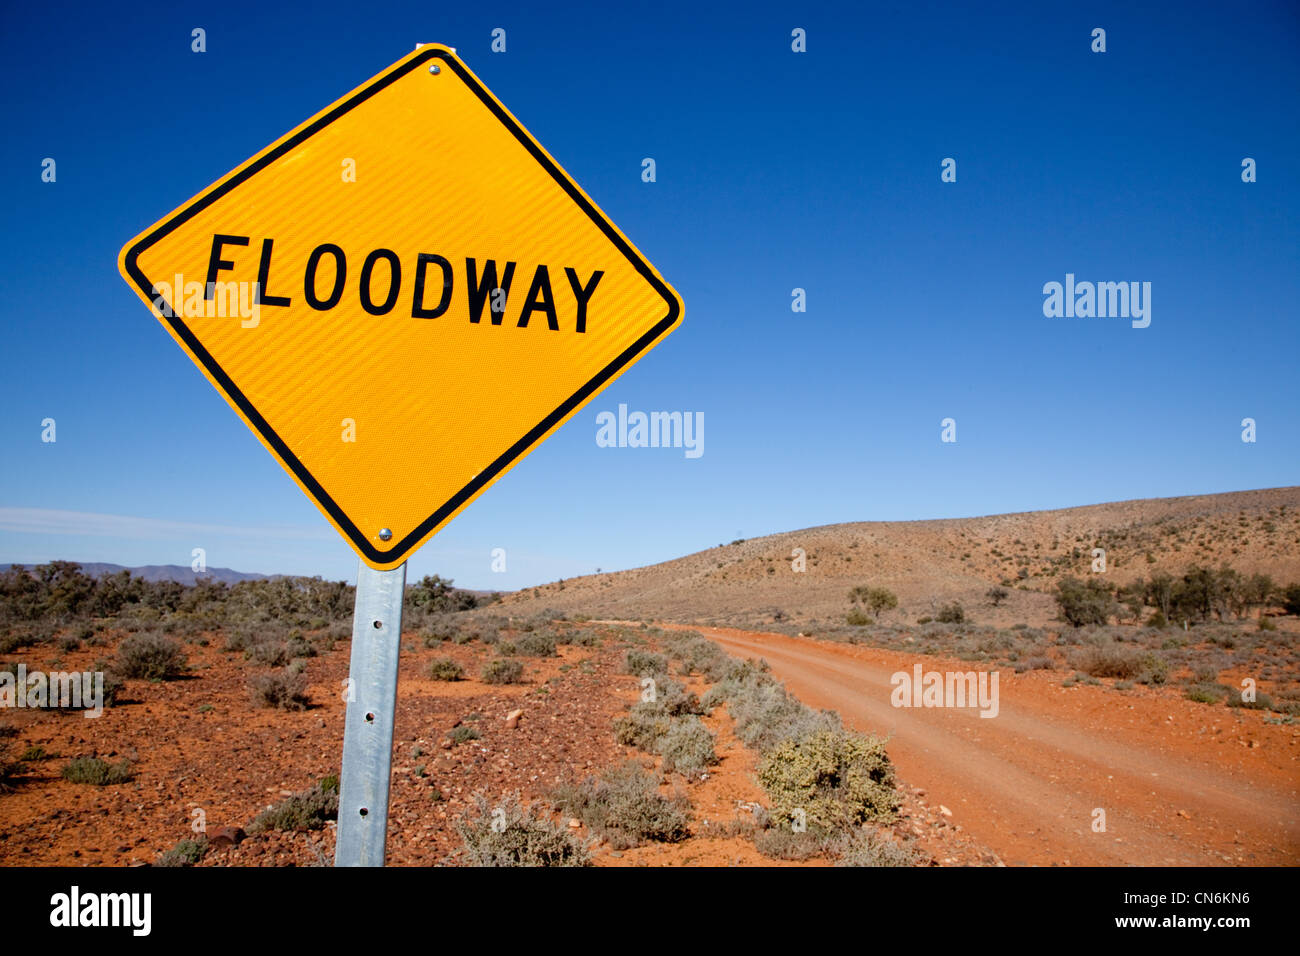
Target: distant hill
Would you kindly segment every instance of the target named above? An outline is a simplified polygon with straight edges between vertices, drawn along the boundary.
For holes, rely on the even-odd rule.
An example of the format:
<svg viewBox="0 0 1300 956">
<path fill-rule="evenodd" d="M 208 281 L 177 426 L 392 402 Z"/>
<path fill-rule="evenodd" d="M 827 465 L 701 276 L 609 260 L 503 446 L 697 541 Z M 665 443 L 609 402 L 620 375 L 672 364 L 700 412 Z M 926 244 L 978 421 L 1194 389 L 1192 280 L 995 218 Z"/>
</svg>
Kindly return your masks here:
<svg viewBox="0 0 1300 956">
<path fill-rule="evenodd" d="M 209 568 L 201 574 L 194 572 L 189 566 L 157 565 L 130 567 L 109 563 L 86 562 L 80 564 L 83 573 L 91 577 L 99 577 L 114 574 L 124 570 L 129 571 L 132 575 L 153 583 L 164 581 L 174 581 L 190 587 L 200 579 L 207 581 L 219 581 L 230 584 L 248 580 L 261 580 L 277 576 L 242 572 L 226 568 Z M 37 566 L 32 564 L 20 565 L 6 564 L 0 566 L 0 571 L 19 566 L 29 570 Z"/>
<path fill-rule="evenodd" d="M 1119 584 L 1160 571 L 1179 575 L 1191 565 L 1218 567 L 1225 563 L 1242 572 L 1268 574 L 1281 584 L 1300 583 L 1300 486 L 1264 490 L 1110 503 L 1055 510 L 958 519 L 834 524 L 735 542 L 648 567 L 576 578 L 521 590 L 503 598 L 496 611 L 526 615 L 548 608 L 596 617 L 635 619 L 648 618 L 760 628 L 844 621 L 850 588 L 863 584 L 887 587 L 898 595 L 900 609 L 886 613 L 884 621 L 912 621 L 958 600 L 975 621 L 1004 627 L 1019 621 L 1042 626 L 1057 614 L 1052 593 L 1061 577 L 1091 575 L 1094 548 L 1106 549 L 1106 579 Z M 995 585 L 1010 591 L 1006 601 L 996 608 L 985 595 Z M 804 572 L 794 571 L 797 548 L 806 555 Z"/>
</svg>

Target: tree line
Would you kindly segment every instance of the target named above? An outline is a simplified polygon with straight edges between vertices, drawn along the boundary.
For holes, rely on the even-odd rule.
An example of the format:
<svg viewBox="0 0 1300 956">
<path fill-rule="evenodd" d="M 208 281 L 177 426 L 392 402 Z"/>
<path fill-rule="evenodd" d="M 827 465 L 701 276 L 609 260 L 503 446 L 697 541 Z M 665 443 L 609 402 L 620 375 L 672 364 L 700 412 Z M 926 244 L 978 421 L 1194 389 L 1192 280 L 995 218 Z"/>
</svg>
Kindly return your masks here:
<svg viewBox="0 0 1300 956">
<path fill-rule="evenodd" d="M 97 577 L 88 576 L 76 562 L 54 561 L 30 569 L 14 566 L 0 573 L 0 625 L 36 622 L 65 623 L 78 620 L 136 615 L 157 619 L 173 617 L 207 620 L 218 625 L 230 620 L 285 619 L 319 624 L 351 618 L 355 599 L 355 586 L 341 581 L 326 581 L 319 577 L 281 576 L 232 584 L 201 578 L 192 586 L 173 581 L 148 581 L 125 570 Z M 407 587 L 406 603 L 418 613 L 442 613 L 468 610 L 493 600 L 453 586 L 452 580 L 432 574 Z"/>
<path fill-rule="evenodd" d="M 1268 575 L 1257 573 L 1246 575 L 1224 564 L 1219 570 L 1194 565 L 1180 576 L 1158 571 L 1147 578 L 1140 577 L 1125 585 L 1114 585 L 1099 577 L 1084 580 L 1074 577 L 1065 578 L 1058 585 L 1055 596 L 1063 620 L 1074 626 L 1105 625 L 1110 619 L 1140 621 L 1149 607 L 1153 612 L 1145 623 L 1154 626 L 1245 618 L 1253 611 L 1280 606 L 1289 614 L 1300 614 L 1300 584 L 1281 586 Z"/>
</svg>

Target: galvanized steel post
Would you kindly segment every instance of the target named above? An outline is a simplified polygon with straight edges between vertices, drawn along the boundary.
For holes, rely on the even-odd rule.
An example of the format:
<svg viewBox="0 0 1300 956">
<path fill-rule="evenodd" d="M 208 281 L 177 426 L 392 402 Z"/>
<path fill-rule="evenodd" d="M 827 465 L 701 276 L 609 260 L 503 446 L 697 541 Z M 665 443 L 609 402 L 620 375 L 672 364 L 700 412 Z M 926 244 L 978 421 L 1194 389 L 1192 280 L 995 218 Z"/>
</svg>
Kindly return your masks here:
<svg viewBox="0 0 1300 956">
<path fill-rule="evenodd" d="M 344 737 L 335 866 L 380 866 L 384 865 L 391 766 L 391 760 L 406 563 L 387 571 L 377 571 L 360 561 L 356 595 Z"/>
</svg>

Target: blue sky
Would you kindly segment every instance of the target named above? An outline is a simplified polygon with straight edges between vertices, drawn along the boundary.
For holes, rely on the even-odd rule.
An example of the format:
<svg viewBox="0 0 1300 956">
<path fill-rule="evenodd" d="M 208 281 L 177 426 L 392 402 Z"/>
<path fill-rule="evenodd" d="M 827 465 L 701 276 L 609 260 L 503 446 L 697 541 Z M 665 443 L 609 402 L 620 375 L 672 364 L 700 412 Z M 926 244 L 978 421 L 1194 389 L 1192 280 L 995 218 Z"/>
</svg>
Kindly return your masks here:
<svg viewBox="0 0 1300 956">
<path fill-rule="evenodd" d="M 659 561 L 737 538 L 839 521 L 952 517 L 1297 484 L 1300 312 L 1300 17 L 1294 4 L 844 4 L 661 4 L 632 6 L 363 4 L 324 1 L 292 11 L 268 4 L 6 5 L 0 16 L 5 135 L 0 151 L 0 313 L 4 346 L 0 353 L 0 561 L 83 560 L 188 564 L 196 546 L 213 566 L 354 578 L 357 559 L 121 280 L 115 258 L 125 240 L 423 40 L 450 44 L 680 292 L 687 308 L 682 326 L 412 558 L 409 574 L 443 573 L 470 587 L 505 588 Z M 704 412 L 706 452 L 596 447 L 596 414 L 622 403 L 631 409 Z M 1116 318 L 1045 318 L 1042 286 L 1069 273 L 1081 280 L 1151 282 L 1151 325 L 1142 330 Z M 207 53 L 190 52 L 191 28 L 207 30 Z M 957 442 L 940 442 L 940 420 L 957 420 Z M 943 158 L 957 159 L 957 182 L 940 182 Z M 1090 52 L 1092 28 L 1106 29 L 1106 53 Z M 56 158 L 57 182 L 41 182 L 42 158 Z M 1242 158 L 1256 159 L 1258 182 L 1242 183 Z M 793 28 L 807 30 L 807 53 L 791 52 Z M 57 443 L 41 442 L 43 418 L 57 420 Z M 657 182 L 641 182 L 642 158 L 656 159 Z M 489 52 L 495 27 L 506 29 L 507 52 Z M 489 570 L 496 547 L 507 549 L 507 573 Z M 1244 417 L 1257 420 L 1257 442 L 1240 440 Z M 791 312 L 793 288 L 806 289 L 807 312 Z"/>
</svg>

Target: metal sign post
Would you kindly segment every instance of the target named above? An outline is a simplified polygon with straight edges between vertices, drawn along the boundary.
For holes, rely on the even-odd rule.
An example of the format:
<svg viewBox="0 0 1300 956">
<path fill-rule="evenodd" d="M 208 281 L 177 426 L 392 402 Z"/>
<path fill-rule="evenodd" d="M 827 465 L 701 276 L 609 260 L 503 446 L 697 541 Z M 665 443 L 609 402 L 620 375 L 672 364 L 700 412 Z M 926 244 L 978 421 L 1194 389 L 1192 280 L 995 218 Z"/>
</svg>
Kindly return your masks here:
<svg viewBox="0 0 1300 956">
<path fill-rule="evenodd" d="M 378 571 L 359 561 L 345 724 L 335 862 L 335 866 L 380 866 L 384 865 L 391 769 L 391 761 L 406 563 L 387 571 Z"/>
</svg>

